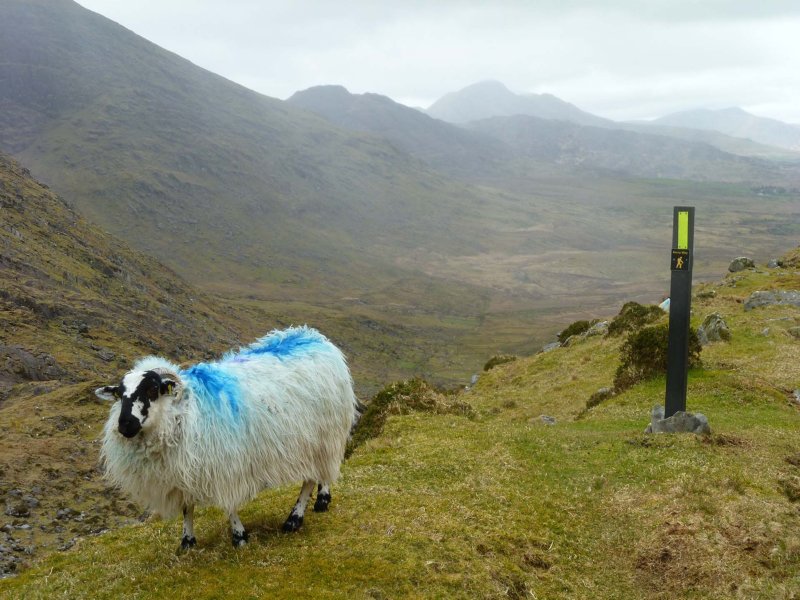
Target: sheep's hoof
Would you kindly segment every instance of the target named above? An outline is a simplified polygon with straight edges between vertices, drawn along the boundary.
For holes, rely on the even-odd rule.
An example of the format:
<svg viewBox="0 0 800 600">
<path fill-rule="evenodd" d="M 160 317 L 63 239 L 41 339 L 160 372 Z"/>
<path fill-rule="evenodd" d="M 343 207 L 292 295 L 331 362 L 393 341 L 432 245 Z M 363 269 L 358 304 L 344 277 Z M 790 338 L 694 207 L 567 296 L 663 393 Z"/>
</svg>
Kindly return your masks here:
<svg viewBox="0 0 800 600">
<path fill-rule="evenodd" d="M 196 539 L 193 535 L 192 537 L 184 536 L 181 540 L 181 546 L 177 549 L 176 554 L 180 555 L 185 553 L 193 547 L 196 546 Z"/>
<path fill-rule="evenodd" d="M 294 532 L 300 529 L 303 523 L 303 517 L 295 514 L 291 514 L 284 523 L 282 527 L 283 532 L 288 533 Z"/>
<path fill-rule="evenodd" d="M 240 533 L 234 532 L 232 536 L 232 545 L 236 548 L 244 546 L 247 544 L 249 537 L 248 533 L 245 530 Z"/>
<path fill-rule="evenodd" d="M 326 512 L 331 501 L 331 494 L 319 494 L 315 502 L 313 509 L 316 512 Z"/>
</svg>

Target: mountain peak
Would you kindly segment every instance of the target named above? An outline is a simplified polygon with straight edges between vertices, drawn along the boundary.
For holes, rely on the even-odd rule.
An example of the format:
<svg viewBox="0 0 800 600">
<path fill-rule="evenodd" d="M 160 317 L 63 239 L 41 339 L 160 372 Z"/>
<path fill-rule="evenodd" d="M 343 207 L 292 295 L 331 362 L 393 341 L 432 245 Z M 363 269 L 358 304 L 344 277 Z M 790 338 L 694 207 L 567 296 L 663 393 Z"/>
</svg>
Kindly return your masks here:
<svg viewBox="0 0 800 600">
<path fill-rule="evenodd" d="M 325 85 L 319 85 L 310 87 L 296 92 L 287 100 L 291 102 L 304 96 L 311 96 L 333 100 L 349 99 L 353 96 L 348 89 L 341 85 L 337 84 L 329 84 Z"/>
<path fill-rule="evenodd" d="M 611 121 L 587 113 L 551 94 L 517 94 L 509 90 L 503 83 L 493 80 L 487 80 L 470 85 L 458 91 L 447 94 L 430 106 L 426 112 L 432 117 L 454 123 L 462 123 L 500 116 L 526 115 L 547 119 L 569 121 L 584 125 L 609 126 Z"/>
</svg>

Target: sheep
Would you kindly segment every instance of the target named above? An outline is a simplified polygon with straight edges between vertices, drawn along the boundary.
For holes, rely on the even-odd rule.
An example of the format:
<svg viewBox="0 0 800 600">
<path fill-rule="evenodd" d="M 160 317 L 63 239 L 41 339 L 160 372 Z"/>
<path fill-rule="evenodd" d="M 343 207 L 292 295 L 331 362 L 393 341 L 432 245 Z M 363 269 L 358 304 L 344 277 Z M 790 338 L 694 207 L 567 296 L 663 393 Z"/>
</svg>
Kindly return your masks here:
<svg viewBox="0 0 800 600">
<path fill-rule="evenodd" d="M 161 357 L 151 356 L 138 360 L 119 385 L 99 387 L 94 393 L 101 399 L 114 402 L 103 432 L 101 458 L 107 479 L 139 503 L 167 519 L 183 513 L 183 531 L 179 552 L 197 545 L 193 527 L 194 505 L 216 505 L 228 512 L 234 547 L 245 545 L 249 537 L 237 513 L 238 507 L 265 489 L 303 480 L 299 497 L 282 528 L 287 533 L 301 528 L 306 506 L 317 484 L 316 512 L 326 511 L 331 501 L 330 485 L 338 479 L 345 448 L 359 406 L 345 357 L 337 347 L 316 330 L 303 326 L 273 332 L 236 352 L 230 352 L 217 362 L 199 363 L 185 369 Z"/>
</svg>

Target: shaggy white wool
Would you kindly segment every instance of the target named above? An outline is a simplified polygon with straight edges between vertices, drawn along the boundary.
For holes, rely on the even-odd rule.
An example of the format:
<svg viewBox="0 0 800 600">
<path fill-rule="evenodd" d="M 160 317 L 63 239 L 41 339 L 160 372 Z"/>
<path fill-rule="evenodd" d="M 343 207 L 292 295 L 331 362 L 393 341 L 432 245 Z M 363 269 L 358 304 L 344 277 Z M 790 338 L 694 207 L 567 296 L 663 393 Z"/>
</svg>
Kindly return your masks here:
<svg viewBox="0 0 800 600">
<path fill-rule="evenodd" d="M 348 367 L 342 353 L 322 335 L 309 328 L 291 328 L 282 332 L 275 332 L 235 354 L 229 354 L 217 363 L 200 364 L 185 370 L 164 359 L 150 356 L 137 362 L 132 372 L 153 370 L 177 383 L 173 391 L 152 403 L 140 433 L 131 439 L 124 438 L 117 430 L 121 404 L 118 400 L 112 407 L 104 432 L 102 456 L 108 479 L 141 504 L 165 517 L 176 516 L 186 504 L 216 505 L 230 513 L 265 488 L 308 479 L 325 484 L 336 482 L 357 404 Z"/>
</svg>

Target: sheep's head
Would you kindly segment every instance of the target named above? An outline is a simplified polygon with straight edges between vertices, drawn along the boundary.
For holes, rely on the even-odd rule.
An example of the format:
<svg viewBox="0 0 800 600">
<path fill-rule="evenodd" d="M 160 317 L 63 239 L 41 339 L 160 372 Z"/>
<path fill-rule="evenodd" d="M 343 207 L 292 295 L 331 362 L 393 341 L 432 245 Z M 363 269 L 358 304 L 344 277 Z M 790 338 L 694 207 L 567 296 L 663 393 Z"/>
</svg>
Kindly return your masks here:
<svg viewBox="0 0 800 600">
<path fill-rule="evenodd" d="M 96 389 L 95 393 L 98 398 L 109 401 L 120 400 L 121 404 L 118 423 L 118 431 L 127 438 L 133 438 L 142 430 L 147 430 L 151 424 L 157 422 L 159 413 L 165 409 L 165 404 L 171 403 L 179 394 L 181 386 L 179 378 L 173 374 L 160 372 L 155 370 L 131 371 L 125 375 L 120 385 L 116 386 L 106 386 Z"/>
</svg>

